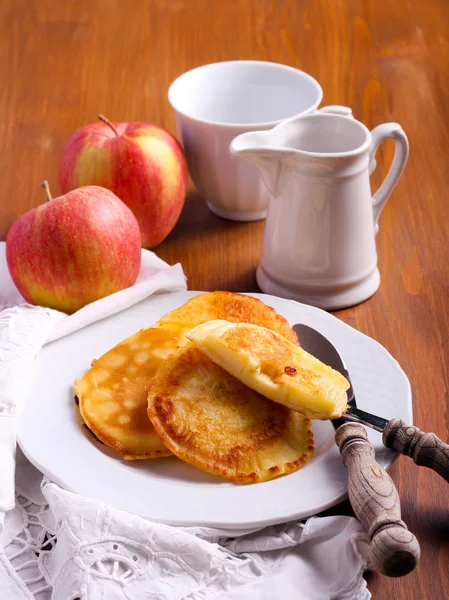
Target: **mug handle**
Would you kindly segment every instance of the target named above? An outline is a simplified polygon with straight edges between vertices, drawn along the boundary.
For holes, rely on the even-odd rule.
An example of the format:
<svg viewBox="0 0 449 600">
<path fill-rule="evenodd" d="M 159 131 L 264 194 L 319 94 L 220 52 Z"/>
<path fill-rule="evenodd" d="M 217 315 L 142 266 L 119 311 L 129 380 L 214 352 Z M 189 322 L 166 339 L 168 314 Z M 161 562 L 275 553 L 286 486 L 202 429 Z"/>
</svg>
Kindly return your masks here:
<svg viewBox="0 0 449 600">
<path fill-rule="evenodd" d="M 331 114 L 349 117 L 350 118 L 354 118 L 352 112 L 351 108 L 339 105 L 329 105 L 316 110 L 318 113 Z"/>
<path fill-rule="evenodd" d="M 395 144 L 395 150 L 393 160 L 387 175 L 373 196 L 372 200 L 373 204 L 373 216 L 376 234 L 378 230 L 378 220 L 382 210 L 386 202 L 396 185 L 405 167 L 408 158 L 409 148 L 408 138 L 398 123 L 387 123 L 378 126 L 371 131 L 372 141 L 369 153 L 369 171 L 371 175 L 376 166 L 375 155 L 380 144 L 389 139 L 393 140 Z"/>
</svg>

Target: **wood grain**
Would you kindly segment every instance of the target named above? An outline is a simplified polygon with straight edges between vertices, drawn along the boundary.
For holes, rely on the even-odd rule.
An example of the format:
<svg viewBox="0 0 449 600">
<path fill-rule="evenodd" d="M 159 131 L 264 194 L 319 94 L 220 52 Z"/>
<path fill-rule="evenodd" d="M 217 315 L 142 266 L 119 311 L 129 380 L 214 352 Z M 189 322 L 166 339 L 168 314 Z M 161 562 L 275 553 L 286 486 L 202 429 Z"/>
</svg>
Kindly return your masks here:
<svg viewBox="0 0 449 600">
<path fill-rule="evenodd" d="M 338 428 L 336 434 L 336 442 L 340 450 L 342 460 L 348 471 L 348 491 L 349 499 L 356 515 L 367 531 L 371 541 L 370 545 L 371 563 L 379 572 L 390 577 L 401 577 L 411 572 L 418 563 L 420 555 L 419 543 L 401 518 L 401 508 L 397 490 L 389 474 L 377 464 L 374 449 L 363 426 L 355 423 L 346 423 Z"/>
<path fill-rule="evenodd" d="M 425 466 L 437 472 L 449 483 L 449 445 L 446 444 L 433 433 L 426 433 L 414 426 L 410 426 L 401 419 L 397 418 L 391 420 L 388 424 L 383 433 L 383 441 L 386 446 L 412 458 L 415 463 L 419 466 Z"/>
<path fill-rule="evenodd" d="M 0 7 L 0 168 L 2 193 L 0 199 L 0 239 L 16 217 L 42 201 L 40 182 L 46 178 L 57 194 L 57 163 L 65 142 L 76 128 L 94 120 L 99 112 L 114 120 L 149 120 L 176 132 L 166 94 L 169 83 L 185 70 L 211 61 L 248 58 L 277 61 L 301 68 L 318 79 L 324 90 L 324 104 L 346 104 L 370 128 L 387 121 L 400 122 L 410 140 L 410 157 L 406 170 L 381 216 L 377 242 L 382 285 L 373 298 L 359 306 L 337 313 L 338 317 L 379 341 L 394 355 L 411 379 L 415 422 L 422 430 L 435 432 L 442 440 L 449 440 L 449 251 L 448 200 L 449 112 L 447 108 L 449 85 L 449 2 L 445 0 L 382 2 L 375 0 L 66 0 L 2 0 Z M 260 251 L 264 224 L 229 223 L 209 213 L 203 201 L 192 188 L 178 225 L 156 252 L 166 261 L 183 263 L 190 289 L 257 291 L 254 273 Z M 375 574 L 368 579 L 374 598 L 430 600 L 449 597 L 449 490 L 445 481 L 430 470 L 417 468 L 410 459 L 399 458 L 390 471 L 400 494 L 404 519 L 418 538 L 423 553 L 418 567 L 408 576 L 395 581 Z M 372 179 L 373 190 L 387 171 L 393 146 L 386 144 L 377 155 L 378 168 Z"/>
</svg>

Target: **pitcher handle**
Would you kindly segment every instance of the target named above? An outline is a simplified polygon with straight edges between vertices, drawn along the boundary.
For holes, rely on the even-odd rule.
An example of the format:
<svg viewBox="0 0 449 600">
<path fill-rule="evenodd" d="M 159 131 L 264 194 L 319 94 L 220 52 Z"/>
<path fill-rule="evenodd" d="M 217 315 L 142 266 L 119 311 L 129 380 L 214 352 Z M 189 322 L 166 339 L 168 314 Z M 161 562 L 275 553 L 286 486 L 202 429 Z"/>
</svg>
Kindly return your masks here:
<svg viewBox="0 0 449 600">
<path fill-rule="evenodd" d="M 354 118 L 352 112 L 351 108 L 339 105 L 328 105 L 330 106 L 325 106 L 317 110 L 318 113 L 331 114 L 349 117 L 350 118 Z"/>
<path fill-rule="evenodd" d="M 373 196 L 372 200 L 373 204 L 373 216 L 376 234 L 378 230 L 377 223 L 382 210 L 386 202 L 396 185 L 405 167 L 408 158 L 409 146 L 408 140 L 406 135 L 399 124 L 395 123 L 387 123 L 378 126 L 371 131 L 372 139 L 369 155 L 370 175 L 376 167 L 375 154 L 380 144 L 389 139 L 393 140 L 395 144 L 395 150 L 393 160 L 389 170 L 385 178 Z"/>
</svg>

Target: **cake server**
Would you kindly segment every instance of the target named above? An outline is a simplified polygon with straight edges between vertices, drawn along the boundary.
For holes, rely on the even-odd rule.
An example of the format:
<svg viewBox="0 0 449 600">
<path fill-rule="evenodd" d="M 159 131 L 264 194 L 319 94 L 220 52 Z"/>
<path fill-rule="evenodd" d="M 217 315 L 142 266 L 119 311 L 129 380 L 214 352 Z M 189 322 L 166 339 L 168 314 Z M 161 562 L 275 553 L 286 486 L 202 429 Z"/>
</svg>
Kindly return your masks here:
<svg viewBox="0 0 449 600">
<path fill-rule="evenodd" d="M 332 421 L 336 432 L 336 442 L 340 450 L 343 462 L 348 470 L 348 494 L 354 513 L 367 530 L 370 538 L 371 561 L 374 567 L 383 574 L 393 577 L 406 575 L 416 567 L 420 556 L 419 543 L 402 520 L 398 492 L 390 476 L 375 462 L 375 451 L 362 424 L 384 433 L 384 444 L 397 450 L 403 447 L 396 442 L 408 434 L 408 429 L 419 430 L 408 426 L 399 419 L 387 420 L 358 409 L 349 373 L 338 351 L 324 335 L 307 325 L 297 324 L 293 328 L 303 349 L 344 375 L 351 385 L 347 391 L 348 399 L 348 408 L 341 418 Z"/>
<path fill-rule="evenodd" d="M 361 410 L 357 406 L 349 374 L 342 358 L 335 347 L 326 337 L 316 330 L 303 324 L 293 326 L 301 345 L 305 350 L 344 375 L 351 385 L 347 392 L 348 396 L 348 408 L 341 418 L 334 421 L 334 425 L 338 426 L 348 421 L 364 425 L 382 433 L 382 441 L 385 446 L 407 456 L 411 457 L 418 466 L 425 466 L 435 471 L 449 482 L 449 445 L 445 443 L 433 433 L 426 433 L 414 426 L 409 425 L 401 418 L 386 419 Z"/>
</svg>

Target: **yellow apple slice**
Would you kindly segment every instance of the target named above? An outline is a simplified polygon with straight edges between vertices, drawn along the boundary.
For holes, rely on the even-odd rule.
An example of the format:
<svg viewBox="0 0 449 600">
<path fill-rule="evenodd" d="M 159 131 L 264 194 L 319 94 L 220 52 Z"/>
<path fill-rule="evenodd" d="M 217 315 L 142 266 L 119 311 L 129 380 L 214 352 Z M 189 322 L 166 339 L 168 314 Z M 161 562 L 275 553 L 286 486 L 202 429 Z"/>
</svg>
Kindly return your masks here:
<svg viewBox="0 0 449 600">
<path fill-rule="evenodd" d="M 275 402 L 286 406 L 310 418 L 323 420 L 339 418 L 346 409 L 347 403 L 346 391 L 349 387 L 349 383 L 344 376 L 277 333 L 260 326 L 244 323 L 232 323 L 222 320 L 212 320 L 198 326 L 185 335 L 211 360 L 249 387 Z"/>
</svg>

